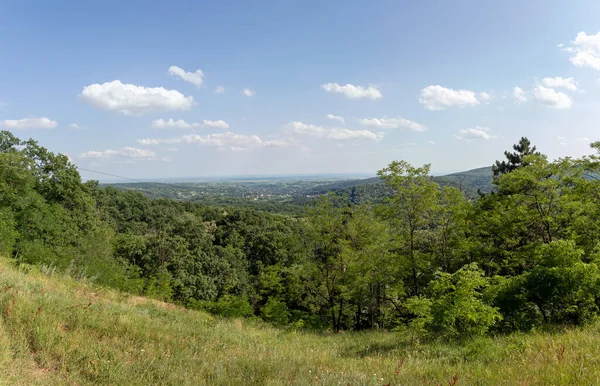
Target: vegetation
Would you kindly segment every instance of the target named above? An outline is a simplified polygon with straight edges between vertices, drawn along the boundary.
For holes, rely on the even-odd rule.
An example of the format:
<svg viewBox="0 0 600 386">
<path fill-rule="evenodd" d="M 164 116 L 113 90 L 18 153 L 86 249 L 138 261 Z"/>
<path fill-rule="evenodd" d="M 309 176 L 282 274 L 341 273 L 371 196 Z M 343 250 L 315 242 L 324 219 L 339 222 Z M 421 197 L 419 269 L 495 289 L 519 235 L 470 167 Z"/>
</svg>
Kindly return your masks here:
<svg viewBox="0 0 600 386">
<path fill-rule="evenodd" d="M 596 384 L 600 376 L 600 359 L 597 342 L 600 326 L 596 324 L 579 329 L 558 329 L 552 332 L 517 333 L 508 336 L 484 337 L 461 342 L 434 342 L 415 345 L 409 335 L 377 330 L 335 334 L 276 328 L 254 319 L 224 319 L 199 311 L 189 310 L 154 300 L 123 294 L 49 272 L 41 273 L 39 268 L 23 265 L 17 270 L 12 262 L 0 259 L 0 383 L 14 385 L 80 384 L 175 385 L 279 385 L 283 384 L 314 385 L 402 385 L 524 384 L 537 385 L 562 384 Z"/>
<path fill-rule="evenodd" d="M 18 264 L 47 272 L 55 272 L 134 295 L 147 297 L 220 316 L 258 318 L 280 328 L 314 332 L 297 339 L 308 344 L 326 331 L 381 330 L 381 335 L 355 335 L 366 339 L 385 336 L 393 345 L 417 353 L 421 344 L 438 351 L 440 339 L 468 346 L 487 335 L 492 343 L 497 335 L 593 324 L 600 313 L 600 199 L 600 156 L 595 154 L 577 159 L 567 158 L 550 161 L 523 137 L 513 153 L 506 153 L 507 161 L 496 163 L 493 191 L 472 198 L 458 188 L 432 180 L 428 164 L 417 168 L 404 161 L 394 161 L 377 173 L 388 193 L 379 203 L 357 201 L 334 193 L 322 196 L 297 215 L 273 213 L 245 207 L 206 206 L 198 202 L 150 198 L 141 193 L 100 186 L 96 181 L 82 183 L 75 167 L 62 155 L 55 155 L 31 140 L 23 142 L 8 132 L 0 133 L 0 253 Z M 29 326 L 34 330 L 14 333 L 37 352 L 36 334 L 45 334 L 31 318 L 32 303 L 24 309 L 20 327 Z M 26 296 L 7 289 L 3 309 L 6 324 L 17 302 L 33 296 L 31 288 Z M 87 319 L 73 319 L 69 323 L 82 324 L 82 334 L 90 334 L 85 328 L 102 329 Z M 66 348 L 57 335 L 47 334 L 45 343 Z M 189 358 L 179 357 L 179 366 L 188 367 L 195 353 Z M 55 313 L 72 305 L 57 300 Z M 169 375 L 157 375 L 154 381 L 175 380 Z M 341 338 L 328 338 L 343 346 L 352 343 Z M 38 363 L 53 362 L 57 354 L 53 353 Z M 205 319 L 207 314 L 177 311 Z M 198 379 L 210 379 L 208 373 L 197 374 Z M 261 331 L 266 328 L 261 323 L 252 326 Z M 275 373 L 265 370 L 266 380 Z M 192 323 L 186 317 L 176 323 Z M 57 320 L 43 321 L 55 327 Z M 277 377 L 288 377 L 277 370 Z M 600 142 L 591 146 L 598 151 Z"/>
</svg>

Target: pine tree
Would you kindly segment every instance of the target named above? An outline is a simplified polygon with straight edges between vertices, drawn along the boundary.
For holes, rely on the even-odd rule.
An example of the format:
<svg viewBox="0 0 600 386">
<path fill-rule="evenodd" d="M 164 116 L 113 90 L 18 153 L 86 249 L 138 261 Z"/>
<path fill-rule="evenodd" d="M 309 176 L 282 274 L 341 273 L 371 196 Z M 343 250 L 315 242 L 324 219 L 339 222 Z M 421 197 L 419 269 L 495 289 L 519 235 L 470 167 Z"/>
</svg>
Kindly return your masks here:
<svg viewBox="0 0 600 386">
<path fill-rule="evenodd" d="M 531 145 L 530 140 L 526 137 L 522 137 L 518 144 L 513 145 L 514 152 L 505 151 L 504 154 L 507 160 L 508 161 L 496 161 L 495 165 L 492 166 L 494 179 L 498 178 L 503 174 L 509 173 L 517 168 L 528 165 L 523 159 L 526 156 L 540 153 L 536 151 L 536 147 Z"/>
</svg>

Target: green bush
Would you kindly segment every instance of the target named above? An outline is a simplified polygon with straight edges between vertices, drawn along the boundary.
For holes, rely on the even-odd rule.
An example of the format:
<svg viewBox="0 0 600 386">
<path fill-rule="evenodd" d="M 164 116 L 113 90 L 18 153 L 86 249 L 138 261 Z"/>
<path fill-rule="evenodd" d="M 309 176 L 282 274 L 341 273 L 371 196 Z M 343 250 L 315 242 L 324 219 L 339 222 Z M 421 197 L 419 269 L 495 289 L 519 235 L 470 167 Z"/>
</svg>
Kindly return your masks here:
<svg viewBox="0 0 600 386">
<path fill-rule="evenodd" d="M 542 245 L 536 250 L 536 266 L 529 272 L 525 274 L 526 279 L 524 285 L 525 292 L 528 300 L 537 307 L 546 323 L 554 323 L 583 324 L 592 320 L 599 312 L 597 301 L 600 297 L 600 271 L 596 263 L 586 263 L 582 262 L 583 250 L 576 248 L 575 243 L 571 241 L 561 240 Z"/>
<path fill-rule="evenodd" d="M 231 317 L 246 317 L 251 316 L 255 313 L 249 301 L 247 296 L 226 295 L 215 301 L 207 301 L 190 299 L 187 304 L 188 308 L 203 310 L 210 312 L 216 315 Z"/>
<path fill-rule="evenodd" d="M 282 301 L 276 298 L 270 297 L 266 304 L 261 308 L 261 312 L 263 319 L 267 321 L 276 325 L 284 325 L 288 323 L 290 316 L 287 305 Z"/>
<path fill-rule="evenodd" d="M 10 208 L 0 208 L 0 254 L 3 254 L 9 256 L 12 254 L 14 245 L 17 237 L 18 233 L 15 229 L 15 222 L 13 214 Z"/>
<path fill-rule="evenodd" d="M 483 271 L 478 268 L 476 264 L 472 263 L 463 267 L 453 274 L 445 273 L 439 273 L 435 279 L 431 282 L 428 289 L 432 300 L 430 329 L 448 338 L 463 338 L 483 335 L 497 322 L 502 318 L 497 309 L 485 303 L 482 298 L 482 291 L 488 284 L 488 279 L 484 277 Z"/>
</svg>

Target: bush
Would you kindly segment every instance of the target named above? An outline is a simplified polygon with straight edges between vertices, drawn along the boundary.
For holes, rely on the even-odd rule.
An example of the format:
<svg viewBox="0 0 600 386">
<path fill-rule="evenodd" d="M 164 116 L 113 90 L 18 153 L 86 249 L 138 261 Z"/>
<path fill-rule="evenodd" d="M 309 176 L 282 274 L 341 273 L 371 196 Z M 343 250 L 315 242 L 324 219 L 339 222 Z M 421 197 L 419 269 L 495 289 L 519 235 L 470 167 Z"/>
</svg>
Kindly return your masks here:
<svg viewBox="0 0 600 386">
<path fill-rule="evenodd" d="M 0 254 L 3 254 L 9 256 L 12 254 L 16 238 L 18 233 L 15 229 L 15 224 L 14 217 L 12 211 L 8 208 L 0 209 Z"/>
<path fill-rule="evenodd" d="M 217 315 L 229 317 L 246 317 L 254 315 L 253 309 L 247 297 L 248 296 L 242 296 L 226 295 L 215 301 L 206 301 L 190 299 L 187 304 L 188 308 L 204 310 Z"/>
<path fill-rule="evenodd" d="M 488 284 L 488 279 L 484 277 L 483 271 L 478 268 L 476 264 L 472 263 L 463 267 L 453 274 L 441 273 L 430 283 L 429 290 L 431 298 L 431 321 L 426 324 L 432 330 L 447 338 L 463 338 L 483 335 L 502 317 L 497 309 L 483 302 L 481 292 Z M 420 316 L 424 318 L 430 316 Z"/>
<path fill-rule="evenodd" d="M 282 301 L 276 298 L 272 297 L 268 299 L 266 304 L 261 308 L 261 312 L 263 319 L 267 321 L 276 325 L 284 325 L 288 323 L 290 316 L 287 305 Z"/>
<path fill-rule="evenodd" d="M 409 312 L 414 315 L 408 324 L 408 329 L 411 339 L 411 343 L 417 343 L 421 338 L 426 336 L 433 320 L 431 313 L 432 304 L 432 300 L 425 297 L 420 296 L 418 297 L 414 297 L 407 299 L 406 306 Z"/>
<path fill-rule="evenodd" d="M 561 240 L 540 246 L 536 252 L 536 266 L 529 272 L 525 274 L 524 288 L 528 300 L 537 307 L 546 323 L 558 323 L 581 324 L 589 322 L 598 314 L 599 310 L 596 302 L 600 297 L 600 271 L 596 263 L 584 263 L 581 258 L 583 254 L 583 250 L 576 248 L 574 242 Z"/>
</svg>

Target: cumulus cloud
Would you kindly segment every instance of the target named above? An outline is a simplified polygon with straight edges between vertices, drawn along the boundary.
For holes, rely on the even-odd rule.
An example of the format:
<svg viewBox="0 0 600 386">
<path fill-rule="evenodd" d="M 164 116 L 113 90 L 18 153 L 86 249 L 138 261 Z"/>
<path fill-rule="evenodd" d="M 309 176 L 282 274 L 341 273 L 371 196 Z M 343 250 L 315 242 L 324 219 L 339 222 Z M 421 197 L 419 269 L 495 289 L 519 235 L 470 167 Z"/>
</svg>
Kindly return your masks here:
<svg viewBox="0 0 600 386">
<path fill-rule="evenodd" d="M 364 119 L 359 119 L 359 123 L 364 126 L 380 128 L 381 129 L 396 129 L 394 128 L 407 129 L 413 131 L 422 132 L 427 131 L 427 127 L 418 123 L 402 118 L 362 118 Z"/>
<path fill-rule="evenodd" d="M 345 124 L 345 119 L 341 116 L 337 116 L 332 114 L 328 114 L 327 113 L 326 118 L 332 120 L 336 120 L 340 122 Z"/>
<path fill-rule="evenodd" d="M 40 118 L 26 118 L 15 120 L 5 120 L 0 122 L 0 127 L 7 129 L 14 130 L 39 129 L 50 129 L 55 128 L 59 123 L 46 117 L 42 117 Z"/>
<path fill-rule="evenodd" d="M 382 133 L 377 133 L 367 130 L 353 130 L 342 128 L 328 128 L 307 124 L 300 122 L 292 122 L 285 125 L 284 128 L 293 133 L 326 139 L 335 140 L 361 139 L 376 140 L 380 140 L 384 137 Z"/>
<path fill-rule="evenodd" d="M 84 87 L 82 92 L 80 98 L 96 107 L 107 110 L 118 111 L 127 115 L 139 115 L 150 112 L 159 111 L 184 110 L 190 109 L 193 103 L 193 96 L 186 96 L 175 90 L 170 90 L 160 87 L 151 88 L 129 84 L 124 84 L 117 80 L 105 83 L 88 85 Z"/>
<path fill-rule="evenodd" d="M 456 138 L 470 142 L 474 140 L 489 140 L 497 138 L 489 134 L 490 129 L 485 127 L 476 126 L 475 128 L 471 128 L 463 129 L 459 130 L 455 135 Z"/>
<path fill-rule="evenodd" d="M 492 97 L 486 93 L 479 93 L 469 90 L 455 90 L 443 87 L 439 85 L 431 85 L 421 90 L 420 98 L 419 102 L 424 105 L 427 110 L 442 110 L 453 106 L 462 107 L 479 105 L 481 101 L 487 101 Z"/>
<path fill-rule="evenodd" d="M 204 81 L 204 74 L 199 68 L 194 72 L 187 72 L 181 68 L 173 65 L 168 68 L 168 74 L 172 76 L 178 77 L 185 81 L 193 84 L 197 86 L 201 86 Z"/>
<path fill-rule="evenodd" d="M 356 86 L 351 84 L 341 85 L 337 83 L 328 83 L 322 85 L 321 88 L 327 92 L 340 93 L 344 95 L 350 99 L 360 99 L 365 98 L 374 100 L 382 98 L 381 92 L 374 86 L 370 84 L 367 88 L 360 86 Z"/>
<path fill-rule="evenodd" d="M 578 91 L 578 84 L 575 82 L 573 77 L 569 78 L 556 77 L 554 78 L 546 78 L 542 79 L 542 84 L 547 87 L 553 87 L 555 88 L 560 87 L 565 88 L 570 91 Z"/>
<path fill-rule="evenodd" d="M 230 124 L 222 120 L 210 121 L 212 120 L 205 120 L 201 123 L 189 123 L 182 119 L 176 120 L 169 118 L 168 120 L 160 119 L 152 121 L 151 127 L 157 129 L 182 129 L 205 128 L 213 128 L 228 129 Z"/>
<path fill-rule="evenodd" d="M 222 86 L 218 86 L 216 87 L 214 92 L 217 93 L 223 93 L 225 92 L 225 88 Z"/>
<path fill-rule="evenodd" d="M 292 144 L 291 140 L 278 139 L 268 140 L 264 140 L 255 134 L 251 136 L 228 132 L 224 133 L 218 133 L 205 135 L 191 134 L 178 137 L 161 139 L 149 138 L 138 139 L 137 142 L 143 145 L 176 144 L 198 144 L 202 146 L 221 148 L 233 150 L 235 148 L 246 149 L 264 147 L 285 147 Z"/>
<path fill-rule="evenodd" d="M 252 90 L 248 88 L 246 88 L 243 90 L 243 94 L 248 97 L 251 97 L 255 95 L 255 91 Z"/>
<path fill-rule="evenodd" d="M 519 102 L 527 102 L 528 100 L 527 94 L 524 90 L 519 87 L 514 87 L 513 91 L 513 95 L 515 99 Z"/>
<path fill-rule="evenodd" d="M 155 157 L 155 153 L 153 151 L 146 149 L 141 149 L 133 147 L 124 147 L 124 148 L 113 150 L 114 149 L 109 149 L 101 151 L 90 151 L 83 153 L 81 153 L 79 157 L 84 158 L 100 159 L 105 158 L 110 158 L 119 157 L 140 160 L 148 159 L 152 159 Z"/>
<path fill-rule="evenodd" d="M 533 90 L 533 94 L 536 100 L 542 105 L 549 108 L 560 109 L 569 109 L 572 105 L 572 101 L 570 97 L 562 92 L 558 92 L 554 89 L 548 88 L 542 86 L 538 86 Z"/>
<path fill-rule="evenodd" d="M 82 128 L 78 125 L 79 124 L 73 123 L 68 126 L 69 129 L 77 130 Z"/>
<path fill-rule="evenodd" d="M 574 41 L 571 42 L 571 46 L 566 48 L 565 50 L 571 53 L 570 61 L 577 67 L 590 67 L 597 70 L 600 70 L 600 31 L 594 35 L 589 35 L 585 32 L 579 32 Z"/>
</svg>

